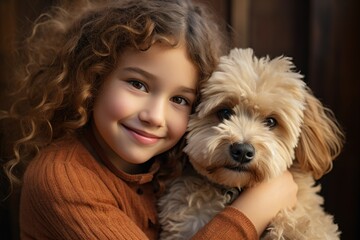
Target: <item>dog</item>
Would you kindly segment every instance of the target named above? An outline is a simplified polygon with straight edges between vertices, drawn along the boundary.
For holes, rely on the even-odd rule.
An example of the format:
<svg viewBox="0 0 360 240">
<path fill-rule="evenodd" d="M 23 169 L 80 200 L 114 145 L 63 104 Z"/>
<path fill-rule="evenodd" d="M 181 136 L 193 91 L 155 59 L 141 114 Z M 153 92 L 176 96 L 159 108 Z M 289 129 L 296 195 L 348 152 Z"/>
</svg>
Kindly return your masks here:
<svg viewBox="0 0 360 240">
<path fill-rule="evenodd" d="M 240 194 L 240 190 L 276 176 L 289 168 L 298 186 L 297 201 L 295 208 L 282 210 L 271 222 L 261 239 L 302 239 L 310 240 L 339 239 L 341 233 L 332 216 L 324 211 L 323 206 L 324 199 L 320 194 L 320 185 L 316 181 L 333 168 L 333 161 L 341 152 L 345 139 L 344 134 L 332 111 L 324 106 L 305 83 L 301 74 L 297 72 L 291 58 L 284 56 L 271 59 L 267 57 L 257 58 L 251 49 L 242 49 L 234 48 L 228 55 L 221 57 L 217 68 L 206 83 L 201 88 L 201 100 L 194 113 L 190 117 L 184 150 L 196 174 L 185 174 L 171 183 L 168 191 L 158 200 L 159 212 L 159 220 L 162 227 L 160 239 L 189 239 L 212 218 Z"/>
</svg>

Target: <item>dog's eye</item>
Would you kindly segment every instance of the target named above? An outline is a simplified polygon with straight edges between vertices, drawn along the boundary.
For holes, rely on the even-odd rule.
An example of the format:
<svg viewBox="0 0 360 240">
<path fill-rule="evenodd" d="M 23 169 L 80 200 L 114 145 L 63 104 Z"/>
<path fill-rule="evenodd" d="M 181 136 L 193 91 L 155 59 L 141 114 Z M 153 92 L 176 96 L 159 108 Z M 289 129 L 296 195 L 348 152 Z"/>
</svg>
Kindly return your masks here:
<svg viewBox="0 0 360 240">
<path fill-rule="evenodd" d="M 274 128 L 277 124 L 277 123 L 276 119 L 272 117 L 269 117 L 265 119 L 264 122 L 265 126 L 269 127 L 270 129 Z"/>
<path fill-rule="evenodd" d="M 217 117 L 218 117 L 220 121 L 222 121 L 226 119 L 226 120 L 230 119 L 230 117 L 234 114 L 233 110 L 229 109 L 221 109 L 217 111 Z"/>
</svg>

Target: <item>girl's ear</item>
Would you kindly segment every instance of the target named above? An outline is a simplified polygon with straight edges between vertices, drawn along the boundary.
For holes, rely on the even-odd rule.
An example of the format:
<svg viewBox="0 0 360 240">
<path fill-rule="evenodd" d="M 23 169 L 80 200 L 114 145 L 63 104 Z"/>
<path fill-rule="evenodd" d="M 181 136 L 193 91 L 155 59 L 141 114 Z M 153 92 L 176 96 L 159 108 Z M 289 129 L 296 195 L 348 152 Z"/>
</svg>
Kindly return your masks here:
<svg viewBox="0 0 360 240">
<path fill-rule="evenodd" d="M 299 140 L 298 145 L 295 151 L 296 158 L 300 165 L 302 170 L 312 172 L 315 179 L 318 179 L 332 169 L 332 162 L 341 152 L 345 139 L 344 134 L 334 116 L 333 112 L 329 109 L 324 107 L 320 101 L 316 98 L 314 96 L 309 88 L 307 88 L 306 103 L 304 114 L 304 120 Z"/>
</svg>

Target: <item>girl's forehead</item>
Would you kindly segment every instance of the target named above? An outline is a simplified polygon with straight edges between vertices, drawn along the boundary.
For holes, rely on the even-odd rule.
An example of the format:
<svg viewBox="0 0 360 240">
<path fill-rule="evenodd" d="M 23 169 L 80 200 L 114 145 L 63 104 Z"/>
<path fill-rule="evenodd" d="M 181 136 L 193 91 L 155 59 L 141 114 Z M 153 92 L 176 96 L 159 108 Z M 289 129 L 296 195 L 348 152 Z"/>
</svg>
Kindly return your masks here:
<svg viewBox="0 0 360 240">
<path fill-rule="evenodd" d="M 167 44 L 155 44 L 145 51 L 141 51 L 131 48 L 125 50 L 120 57 L 116 71 L 122 71 L 125 69 L 135 70 L 139 73 L 143 73 L 150 78 L 168 80 L 172 79 L 188 88 L 194 88 L 195 90 L 198 80 L 198 69 L 189 56 L 186 48 L 182 45 L 174 47 L 170 46 Z"/>
</svg>

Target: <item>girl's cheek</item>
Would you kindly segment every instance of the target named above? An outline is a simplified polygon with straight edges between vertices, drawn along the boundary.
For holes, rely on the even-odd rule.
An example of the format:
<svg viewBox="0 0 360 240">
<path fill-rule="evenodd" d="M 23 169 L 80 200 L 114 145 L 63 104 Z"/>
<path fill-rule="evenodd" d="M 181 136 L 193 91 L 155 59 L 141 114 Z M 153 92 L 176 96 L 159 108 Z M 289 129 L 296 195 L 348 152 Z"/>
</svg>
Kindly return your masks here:
<svg viewBox="0 0 360 240">
<path fill-rule="evenodd" d="M 175 135 L 179 138 L 186 132 L 187 126 L 189 119 L 189 118 L 188 114 L 184 114 L 184 115 L 172 118 L 173 123 L 174 135 Z"/>
<path fill-rule="evenodd" d="M 120 118 L 125 116 L 130 113 L 131 110 L 136 106 L 134 100 L 129 98 L 125 96 L 122 97 L 122 94 L 118 94 L 114 93 L 110 94 L 106 97 L 106 101 L 101 102 L 99 107 L 104 109 L 105 110 L 106 109 L 107 114 L 115 118 Z"/>
</svg>

